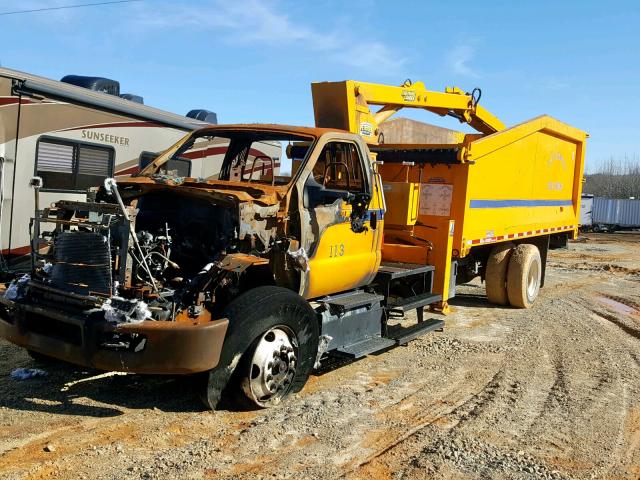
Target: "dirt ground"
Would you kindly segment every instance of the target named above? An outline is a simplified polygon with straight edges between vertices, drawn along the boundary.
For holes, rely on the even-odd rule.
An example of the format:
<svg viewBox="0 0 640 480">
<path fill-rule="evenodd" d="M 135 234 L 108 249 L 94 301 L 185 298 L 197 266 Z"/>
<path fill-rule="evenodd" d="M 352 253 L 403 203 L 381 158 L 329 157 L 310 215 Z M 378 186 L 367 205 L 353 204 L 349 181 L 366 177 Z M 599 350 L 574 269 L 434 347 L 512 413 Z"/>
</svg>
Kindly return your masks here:
<svg viewBox="0 0 640 480">
<path fill-rule="evenodd" d="M 248 412 L 204 411 L 184 380 L 132 375 L 104 377 L 68 366 L 46 366 L 47 377 L 18 381 L 8 375 L 18 367 L 39 367 L 24 351 L 0 340 L 0 479 L 106 478 L 307 478 L 322 479 L 477 478 L 586 478 L 640 479 L 640 234 L 591 234 L 564 250 L 551 252 L 546 286 L 531 311 L 492 307 L 485 300 L 483 287 L 476 282 L 460 289 L 443 333 L 433 333 L 402 347 L 315 375 L 301 393 L 276 409 Z"/>
</svg>

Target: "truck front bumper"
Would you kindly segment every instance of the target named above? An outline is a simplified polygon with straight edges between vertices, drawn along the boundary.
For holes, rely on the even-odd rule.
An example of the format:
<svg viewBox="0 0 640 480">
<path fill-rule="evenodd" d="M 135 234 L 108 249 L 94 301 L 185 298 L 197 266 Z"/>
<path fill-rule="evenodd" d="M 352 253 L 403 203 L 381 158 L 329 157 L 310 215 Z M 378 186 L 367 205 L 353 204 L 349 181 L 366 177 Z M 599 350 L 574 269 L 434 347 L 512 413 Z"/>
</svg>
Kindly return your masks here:
<svg viewBox="0 0 640 480">
<path fill-rule="evenodd" d="M 83 315 L 76 316 L 35 305 L 16 303 L 0 297 L 0 336 L 15 344 L 33 351 L 74 364 L 101 370 L 153 374 L 187 374 L 205 371 L 217 367 L 229 320 L 223 319 L 202 323 L 195 323 L 160 321 L 146 321 L 135 323 L 110 324 L 103 320 L 97 321 Z M 120 348 L 109 343 L 108 338 L 135 339 L 135 348 Z"/>
</svg>

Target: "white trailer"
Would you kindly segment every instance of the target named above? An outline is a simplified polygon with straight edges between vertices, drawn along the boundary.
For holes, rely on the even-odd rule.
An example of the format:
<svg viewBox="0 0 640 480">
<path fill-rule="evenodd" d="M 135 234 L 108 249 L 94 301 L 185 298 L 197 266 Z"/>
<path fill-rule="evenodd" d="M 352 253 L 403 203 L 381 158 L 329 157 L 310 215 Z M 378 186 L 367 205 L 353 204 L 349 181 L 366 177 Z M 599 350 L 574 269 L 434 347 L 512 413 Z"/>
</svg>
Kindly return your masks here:
<svg viewBox="0 0 640 480">
<path fill-rule="evenodd" d="M 140 97 L 129 95 L 118 96 L 119 82 L 94 77 L 85 87 L 48 79 L 0 67 L 0 260 L 4 269 L 29 252 L 29 221 L 34 211 L 34 195 L 28 185 L 31 178 L 37 175 L 44 180 L 41 191 L 42 207 L 58 199 L 79 200 L 85 198 L 87 188 L 101 183 L 105 177 L 133 173 L 139 170 L 140 152 L 160 152 L 190 131 L 211 123 L 167 112 L 138 103 Z M 75 77 L 87 81 L 92 77 Z"/>
</svg>

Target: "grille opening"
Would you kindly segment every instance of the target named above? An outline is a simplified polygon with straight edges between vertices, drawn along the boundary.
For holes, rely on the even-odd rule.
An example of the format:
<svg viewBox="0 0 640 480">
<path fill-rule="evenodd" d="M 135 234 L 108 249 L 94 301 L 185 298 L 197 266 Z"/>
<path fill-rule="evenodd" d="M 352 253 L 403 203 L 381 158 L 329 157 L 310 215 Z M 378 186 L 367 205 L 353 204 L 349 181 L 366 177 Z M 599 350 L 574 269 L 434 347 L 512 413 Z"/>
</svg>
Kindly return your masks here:
<svg viewBox="0 0 640 480">
<path fill-rule="evenodd" d="M 69 343 L 78 346 L 82 345 L 82 332 L 79 326 L 60 321 L 37 313 L 28 313 L 24 319 L 24 323 L 26 330 L 42 335 Z"/>
</svg>

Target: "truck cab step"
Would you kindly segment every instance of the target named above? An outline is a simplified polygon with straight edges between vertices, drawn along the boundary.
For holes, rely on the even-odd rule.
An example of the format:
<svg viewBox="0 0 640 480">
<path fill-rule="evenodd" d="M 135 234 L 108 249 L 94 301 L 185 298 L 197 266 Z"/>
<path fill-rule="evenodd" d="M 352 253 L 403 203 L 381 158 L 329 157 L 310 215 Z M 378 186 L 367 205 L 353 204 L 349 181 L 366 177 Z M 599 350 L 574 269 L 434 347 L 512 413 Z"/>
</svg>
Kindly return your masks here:
<svg viewBox="0 0 640 480">
<path fill-rule="evenodd" d="M 404 298 L 398 301 L 387 304 L 387 310 L 399 310 L 403 312 L 426 306 L 441 300 L 442 296 L 438 294 L 426 293 Z"/>
<path fill-rule="evenodd" d="M 377 352 L 393 346 L 397 345 L 397 341 L 393 339 L 381 337 L 374 337 L 346 346 L 342 347 L 334 351 L 336 353 L 340 355 L 355 359 L 361 358 L 369 354 Z"/>
<path fill-rule="evenodd" d="M 389 281 L 404 277 L 427 273 L 435 270 L 434 266 L 430 265 L 413 264 L 405 263 L 389 263 L 391 262 L 381 264 L 377 273 L 377 277 Z"/>
<path fill-rule="evenodd" d="M 366 339 L 350 345 L 341 347 L 332 352 L 341 356 L 356 359 L 361 358 L 369 354 L 377 352 L 398 345 L 405 345 L 409 342 L 417 338 L 430 332 L 443 329 L 444 325 L 444 321 L 435 319 L 429 319 L 407 327 L 397 326 L 389 327 L 389 331 L 387 337 L 375 337 Z"/>
<path fill-rule="evenodd" d="M 389 327 L 389 331 L 387 336 L 395 341 L 397 345 L 405 345 L 409 342 L 427 333 L 438 330 L 442 330 L 444 326 L 444 321 L 435 319 L 428 319 L 408 327 L 403 327 L 399 326 Z"/>
<path fill-rule="evenodd" d="M 373 306 L 380 305 L 380 303 L 384 298 L 383 296 L 374 293 L 370 293 L 360 290 L 340 294 L 327 296 L 317 300 L 320 303 L 335 307 L 339 310 L 350 310 L 365 306 Z"/>
</svg>

